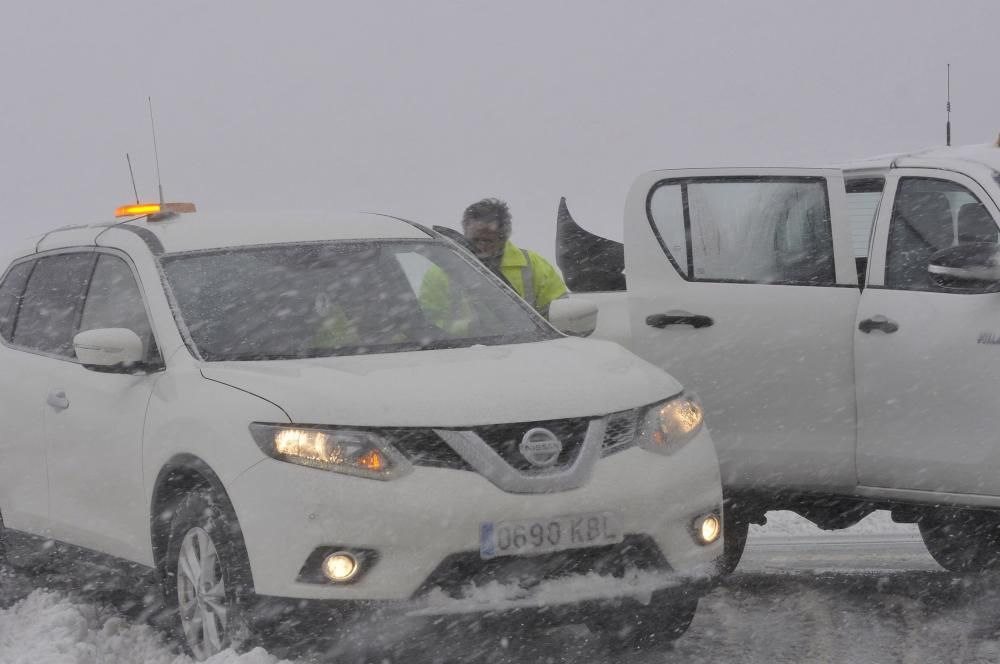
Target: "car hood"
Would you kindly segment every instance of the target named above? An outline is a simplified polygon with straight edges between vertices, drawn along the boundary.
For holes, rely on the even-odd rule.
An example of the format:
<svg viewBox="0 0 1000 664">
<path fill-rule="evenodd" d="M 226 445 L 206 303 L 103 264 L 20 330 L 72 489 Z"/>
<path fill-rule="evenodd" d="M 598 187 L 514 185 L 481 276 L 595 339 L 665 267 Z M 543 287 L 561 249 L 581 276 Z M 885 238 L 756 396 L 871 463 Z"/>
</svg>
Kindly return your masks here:
<svg viewBox="0 0 1000 664">
<path fill-rule="evenodd" d="M 292 421 L 300 423 L 390 427 L 457 427 L 601 415 L 652 403 L 679 393 L 681 385 L 666 373 L 612 342 L 572 338 L 562 338 L 544 342 L 360 356 L 249 362 L 213 362 L 202 365 L 203 377 L 261 396 L 284 409 Z"/>
</svg>

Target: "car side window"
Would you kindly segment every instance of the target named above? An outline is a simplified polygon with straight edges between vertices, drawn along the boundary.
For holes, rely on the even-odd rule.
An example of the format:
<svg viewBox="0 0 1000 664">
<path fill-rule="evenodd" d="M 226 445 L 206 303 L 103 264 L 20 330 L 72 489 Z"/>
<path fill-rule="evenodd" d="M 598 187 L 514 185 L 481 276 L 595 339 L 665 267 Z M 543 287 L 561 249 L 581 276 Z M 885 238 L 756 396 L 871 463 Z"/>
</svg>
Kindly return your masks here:
<svg viewBox="0 0 1000 664">
<path fill-rule="evenodd" d="M 142 339 L 144 346 L 144 357 L 151 360 L 157 353 L 151 327 L 140 289 L 128 264 L 121 258 L 108 254 L 99 254 L 90 283 L 81 318 L 80 331 L 104 328 L 126 328 L 132 330 Z"/>
<path fill-rule="evenodd" d="M 971 191 L 959 184 L 948 180 L 914 177 L 902 177 L 897 188 L 890 224 L 887 246 L 885 284 L 888 288 L 908 290 L 938 290 L 930 281 L 928 270 L 929 259 L 935 252 L 954 246 L 977 243 L 997 244 L 999 230 L 989 211 Z"/>
<path fill-rule="evenodd" d="M 726 281 L 804 285 L 834 285 L 835 271 L 830 209 L 825 179 L 809 177 L 723 177 L 668 180 L 661 183 L 651 193 L 648 204 L 649 217 L 663 248 L 680 274 L 689 281 Z"/>
<path fill-rule="evenodd" d="M 0 335 L 6 341 L 11 342 L 15 320 L 22 298 L 27 280 L 35 261 L 26 261 L 11 267 L 0 286 Z"/>
<path fill-rule="evenodd" d="M 40 258 L 32 271 L 25 290 L 13 332 L 13 344 L 71 359 L 75 357 L 72 343 L 87 282 L 93 269 L 94 253 L 88 252 L 56 255 Z"/>
</svg>

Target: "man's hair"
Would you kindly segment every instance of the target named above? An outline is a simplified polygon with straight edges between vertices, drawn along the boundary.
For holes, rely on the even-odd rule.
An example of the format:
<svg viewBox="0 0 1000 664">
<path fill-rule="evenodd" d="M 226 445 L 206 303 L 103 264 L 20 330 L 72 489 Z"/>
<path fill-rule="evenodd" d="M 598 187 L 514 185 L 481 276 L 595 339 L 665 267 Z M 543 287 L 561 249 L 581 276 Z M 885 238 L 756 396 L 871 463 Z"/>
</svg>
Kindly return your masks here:
<svg viewBox="0 0 1000 664">
<path fill-rule="evenodd" d="M 463 227 L 473 221 L 498 224 L 501 236 L 506 240 L 510 238 L 512 227 L 512 217 L 507 202 L 497 198 L 486 198 L 469 205 L 464 212 L 462 218 Z"/>
</svg>

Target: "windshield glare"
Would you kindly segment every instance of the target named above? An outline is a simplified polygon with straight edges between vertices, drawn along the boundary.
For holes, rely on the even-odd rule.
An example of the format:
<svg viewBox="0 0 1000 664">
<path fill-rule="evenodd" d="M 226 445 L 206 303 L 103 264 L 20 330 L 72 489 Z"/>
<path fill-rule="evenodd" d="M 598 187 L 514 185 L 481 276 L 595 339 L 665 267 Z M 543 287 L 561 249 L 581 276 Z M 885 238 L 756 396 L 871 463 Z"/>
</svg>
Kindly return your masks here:
<svg viewBox="0 0 1000 664">
<path fill-rule="evenodd" d="M 240 248 L 169 255 L 161 259 L 164 275 L 174 298 L 178 323 L 187 329 L 199 355 L 206 360 L 260 360 L 349 355 L 530 342 L 558 337 L 557 333 L 524 304 L 500 287 L 498 282 L 443 242 L 401 241 L 349 241 Z"/>
</svg>

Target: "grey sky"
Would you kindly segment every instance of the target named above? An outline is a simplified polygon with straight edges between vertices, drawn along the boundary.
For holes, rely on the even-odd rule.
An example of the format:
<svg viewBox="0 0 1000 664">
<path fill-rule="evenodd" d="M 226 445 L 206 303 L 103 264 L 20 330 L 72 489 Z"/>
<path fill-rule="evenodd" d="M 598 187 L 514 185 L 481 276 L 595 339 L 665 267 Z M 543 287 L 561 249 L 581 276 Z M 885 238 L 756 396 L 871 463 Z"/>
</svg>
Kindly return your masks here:
<svg viewBox="0 0 1000 664">
<path fill-rule="evenodd" d="M 1000 129 L 1000 89 L 995 82 L 1000 4 L 994 1 L 552 2 L 373 2 L 7 2 L 0 20 L 0 155 L 1 245 L 60 224 L 101 221 L 133 196 L 124 153 L 131 152 L 141 198 L 155 200 L 156 188 L 146 97 L 153 96 L 164 187 L 169 200 L 192 200 L 202 209 L 372 209 L 456 227 L 463 206 L 483 196 L 504 196 L 513 208 L 515 241 L 552 257 L 556 203 L 564 194 L 579 222 L 597 232 L 620 239 L 624 196 L 633 178 L 644 169 L 691 166 L 772 164 L 813 165 L 940 144 L 944 139 L 945 63 L 951 62 L 954 143 L 992 142 Z"/>
</svg>

